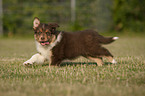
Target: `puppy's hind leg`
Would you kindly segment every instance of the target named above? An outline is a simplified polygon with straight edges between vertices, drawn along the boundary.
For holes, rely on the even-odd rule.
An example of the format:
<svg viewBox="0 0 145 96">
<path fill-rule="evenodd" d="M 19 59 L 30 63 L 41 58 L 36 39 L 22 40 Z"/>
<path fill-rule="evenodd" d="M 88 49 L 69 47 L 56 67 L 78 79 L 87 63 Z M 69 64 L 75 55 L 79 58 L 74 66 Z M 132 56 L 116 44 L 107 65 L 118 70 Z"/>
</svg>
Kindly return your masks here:
<svg viewBox="0 0 145 96">
<path fill-rule="evenodd" d="M 98 66 L 102 66 L 103 64 L 102 58 L 89 57 L 88 58 L 96 62 Z"/>
<path fill-rule="evenodd" d="M 116 63 L 115 58 L 114 60 L 112 56 L 105 56 L 105 58 L 107 58 L 109 62 L 111 62 L 113 64 L 117 64 L 117 61 Z"/>
<path fill-rule="evenodd" d="M 116 64 L 118 62 L 116 62 L 114 58 L 113 60 L 113 55 L 105 48 L 101 47 L 98 51 L 99 51 L 99 55 L 100 53 L 102 57 L 103 56 L 107 58 L 109 62 L 113 63 L 111 64 Z"/>
</svg>

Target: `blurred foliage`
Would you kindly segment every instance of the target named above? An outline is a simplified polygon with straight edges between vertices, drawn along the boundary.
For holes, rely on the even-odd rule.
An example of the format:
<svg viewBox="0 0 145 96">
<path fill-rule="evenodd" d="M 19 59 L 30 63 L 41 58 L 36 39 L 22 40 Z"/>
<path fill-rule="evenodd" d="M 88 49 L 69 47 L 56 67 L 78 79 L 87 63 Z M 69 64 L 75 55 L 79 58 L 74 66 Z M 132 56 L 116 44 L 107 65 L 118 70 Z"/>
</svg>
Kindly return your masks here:
<svg viewBox="0 0 145 96">
<path fill-rule="evenodd" d="M 114 29 L 118 31 L 128 31 L 143 32 L 145 31 L 145 0 L 113 0 L 114 2 L 112 10 L 114 25 Z"/>
<path fill-rule="evenodd" d="M 143 25 L 145 25 L 145 7 L 144 9 L 145 1 L 143 0 L 92 0 L 76 0 L 76 22 L 71 22 L 71 13 L 70 0 L 3 0 L 3 22 L 4 32 L 5 36 L 9 36 L 10 37 L 16 34 L 19 35 L 29 34 L 33 34 L 32 25 L 32 24 L 34 17 L 39 17 L 41 21 L 42 22 L 46 23 L 50 22 L 54 22 L 59 23 L 60 27 L 60 30 L 71 31 L 81 30 L 89 28 L 101 31 L 101 32 L 105 32 L 110 30 L 111 29 L 119 31 L 129 30 L 134 31 L 144 31 L 145 29 Z"/>
<path fill-rule="evenodd" d="M 51 22 L 56 22 L 58 23 L 63 22 L 65 25 L 66 21 L 70 21 L 68 20 L 70 19 L 65 16 L 69 16 L 70 18 L 69 7 L 70 4 L 67 4 L 70 2 L 66 2 L 62 3 L 63 0 L 10 0 L 3 0 L 3 4 L 4 14 L 3 18 L 4 34 L 12 36 L 16 34 L 20 35 L 25 34 L 32 34 L 32 24 L 34 17 L 39 17 L 42 23 L 43 22 L 48 23 L 48 21 Z"/>
</svg>

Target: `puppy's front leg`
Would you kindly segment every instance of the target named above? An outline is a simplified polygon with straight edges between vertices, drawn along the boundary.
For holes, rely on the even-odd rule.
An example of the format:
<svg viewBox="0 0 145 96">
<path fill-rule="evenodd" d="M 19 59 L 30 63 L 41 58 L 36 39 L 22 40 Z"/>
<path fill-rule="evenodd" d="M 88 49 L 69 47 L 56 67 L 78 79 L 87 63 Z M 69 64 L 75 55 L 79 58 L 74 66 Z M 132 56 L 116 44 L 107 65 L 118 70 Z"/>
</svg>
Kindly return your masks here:
<svg viewBox="0 0 145 96">
<path fill-rule="evenodd" d="M 43 64 L 45 60 L 45 59 L 41 54 L 37 53 L 38 54 L 33 55 L 30 59 L 24 62 L 23 65 L 26 66 L 33 65 L 34 63 L 39 64 Z"/>
</svg>

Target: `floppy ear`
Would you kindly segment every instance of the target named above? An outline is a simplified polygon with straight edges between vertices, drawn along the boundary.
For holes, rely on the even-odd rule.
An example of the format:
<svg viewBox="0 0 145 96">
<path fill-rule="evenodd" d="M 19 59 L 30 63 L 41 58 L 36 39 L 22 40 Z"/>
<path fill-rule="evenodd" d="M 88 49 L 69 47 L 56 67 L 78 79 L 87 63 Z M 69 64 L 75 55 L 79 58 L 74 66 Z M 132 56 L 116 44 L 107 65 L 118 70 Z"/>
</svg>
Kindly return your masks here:
<svg viewBox="0 0 145 96">
<path fill-rule="evenodd" d="M 50 23 L 48 24 L 51 28 L 52 35 L 53 34 L 54 34 L 57 27 L 58 27 L 60 26 L 56 23 Z"/>
<path fill-rule="evenodd" d="M 33 27 L 34 29 L 39 26 L 40 22 L 39 18 L 35 17 L 33 23 Z"/>
</svg>

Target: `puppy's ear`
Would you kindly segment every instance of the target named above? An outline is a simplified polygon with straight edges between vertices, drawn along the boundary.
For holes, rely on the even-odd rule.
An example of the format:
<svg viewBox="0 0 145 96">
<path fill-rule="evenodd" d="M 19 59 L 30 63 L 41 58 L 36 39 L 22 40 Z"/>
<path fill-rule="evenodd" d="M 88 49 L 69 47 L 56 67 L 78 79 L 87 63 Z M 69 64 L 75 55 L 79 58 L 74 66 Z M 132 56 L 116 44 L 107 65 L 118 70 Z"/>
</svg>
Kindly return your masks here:
<svg viewBox="0 0 145 96">
<path fill-rule="evenodd" d="M 51 28 L 55 28 L 55 29 L 60 26 L 56 23 L 48 23 L 48 24 Z"/>
<path fill-rule="evenodd" d="M 33 27 L 34 29 L 39 26 L 40 22 L 39 18 L 37 17 L 35 17 L 33 23 Z"/>
<path fill-rule="evenodd" d="M 60 26 L 56 23 L 49 23 L 48 25 L 50 26 L 52 34 L 55 34 L 56 27 L 57 28 Z"/>
</svg>

